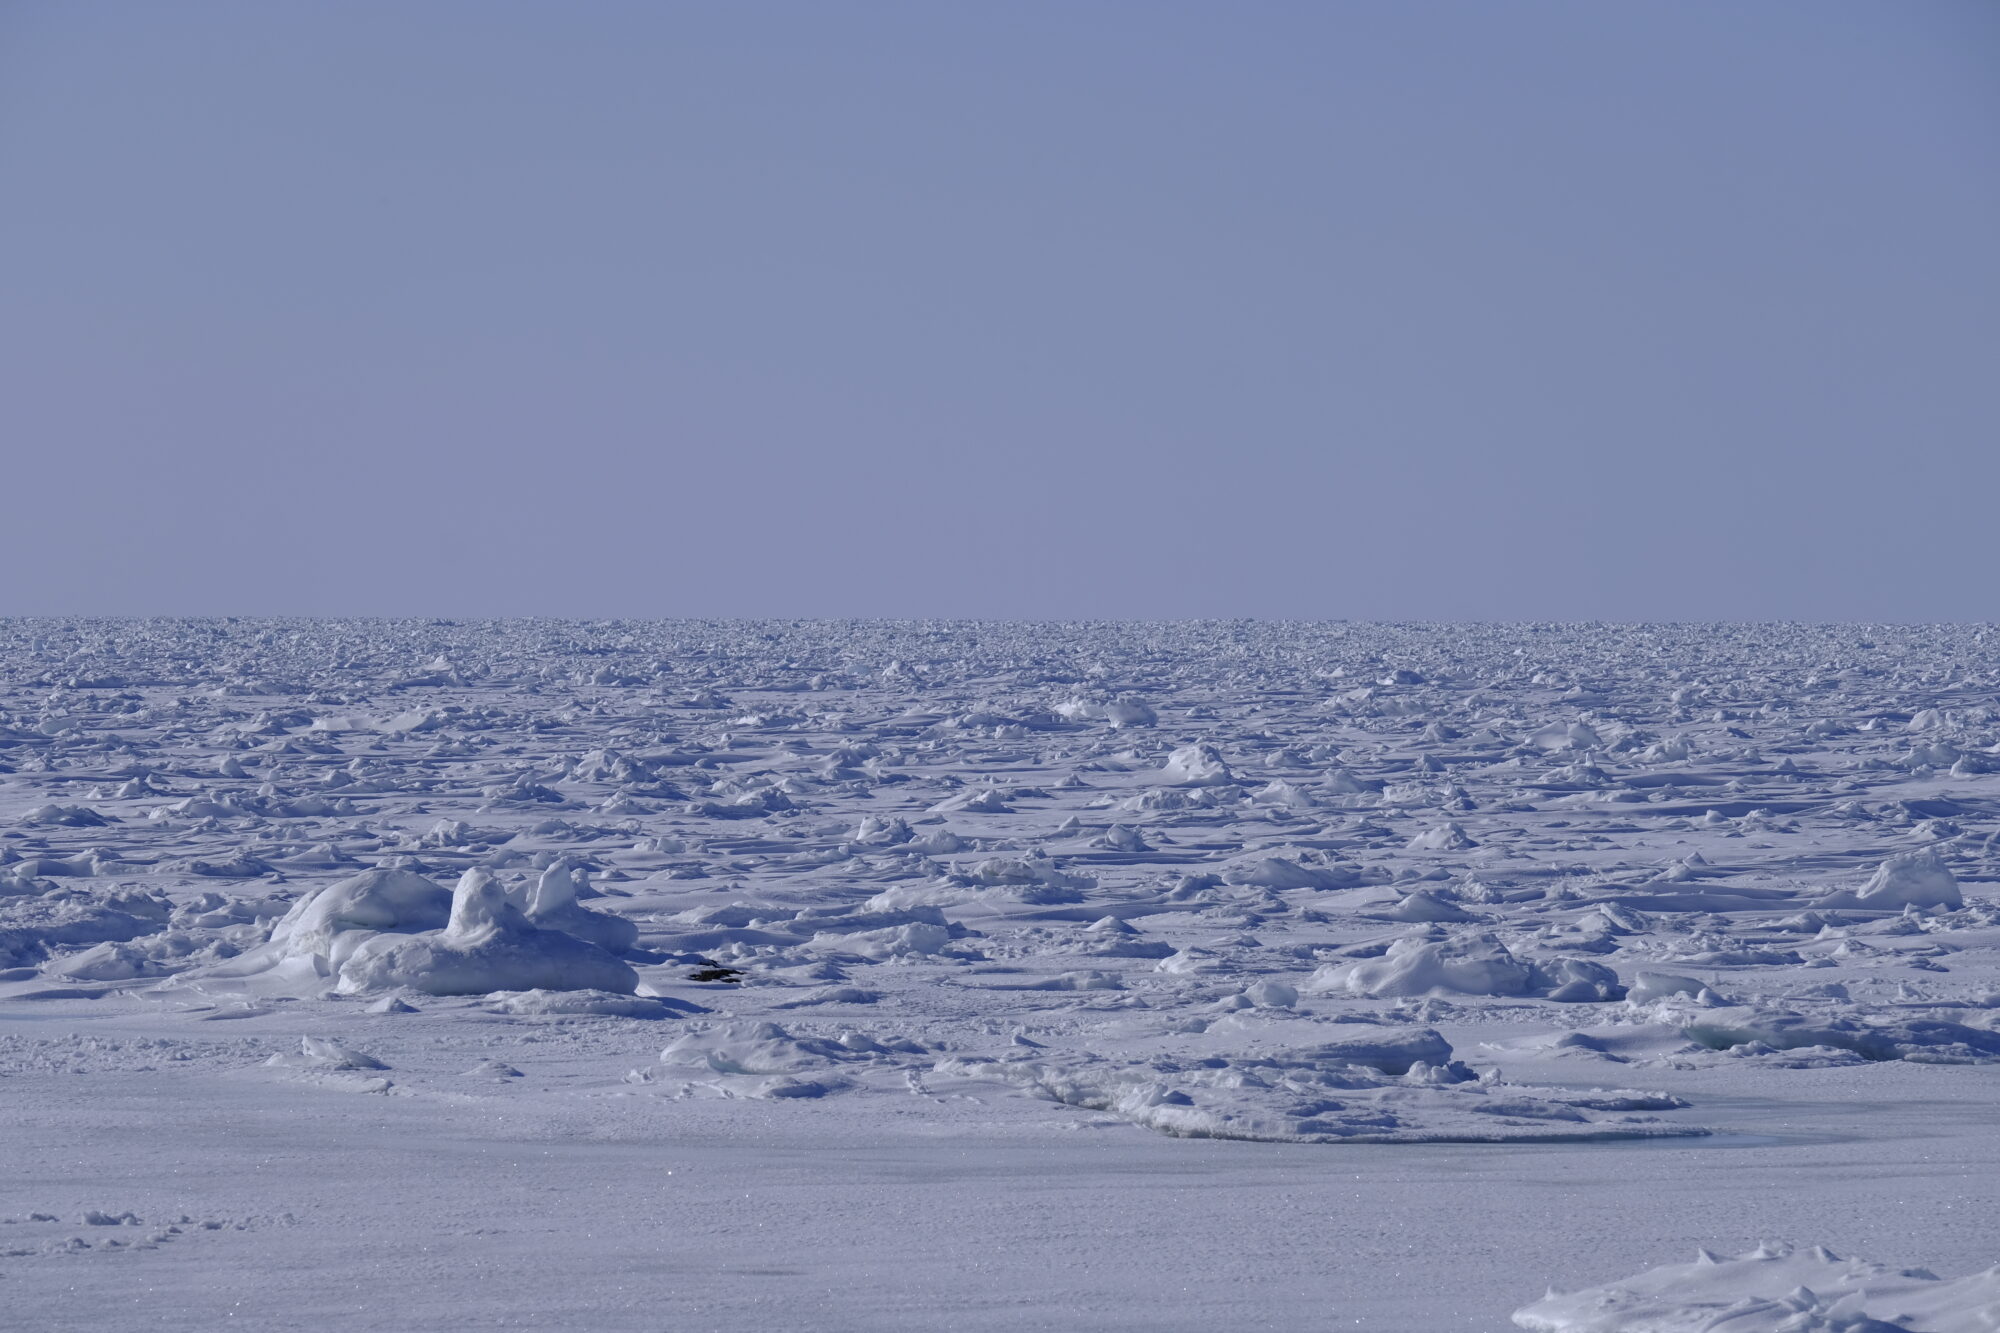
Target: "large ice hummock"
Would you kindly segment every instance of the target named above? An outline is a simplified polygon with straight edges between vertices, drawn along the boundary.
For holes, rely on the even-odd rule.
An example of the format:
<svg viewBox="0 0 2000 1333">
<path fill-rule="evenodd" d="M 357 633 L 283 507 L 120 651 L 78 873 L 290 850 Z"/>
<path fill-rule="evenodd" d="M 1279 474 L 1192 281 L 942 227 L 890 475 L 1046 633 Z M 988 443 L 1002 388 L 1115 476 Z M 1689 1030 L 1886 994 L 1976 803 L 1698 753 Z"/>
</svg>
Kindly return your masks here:
<svg viewBox="0 0 2000 1333">
<path fill-rule="evenodd" d="M 1927 848 L 1889 858 L 1881 863 L 1867 884 L 1858 890 L 1840 890 L 1822 897 L 1816 905 L 1821 907 L 1884 911 L 1902 911 L 1905 907 L 1956 910 L 1964 906 L 1957 879 L 1934 848 Z"/>
<path fill-rule="evenodd" d="M 509 902 L 503 889 L 489 872 L 475 868 L 464 873 L 453 895 L 450 918 L 442 932 L 418 935 L 381 934 L 363 942 L 340 969 L 337 991 L 353 993 L 401 987 L 436 995 L 464 995 L 523 990 L 598 990 L 629 995 L 636 990 L 637 976 L 633 969 L 597 945 L 562 931 L 539 927 Z"/>
<path fill-rule="evenodd" d="M 511 904 L 498 881 L 485 869 L 468 869 L 450 893 L 420 875 L 398 867 L 369 870 L 306 895 L 275 925 L 267 943 L 228 963 L 189 976 L 189 980 L 272 992 L 357 994 L 400 987 L 435 995 L 464 995 L 527 990 L 599 990 L 631 995 L 637 987 L 637 973 L 602 946 L 551 924 L 578 925 L 609 941 L 629 937 L 610 923 L 629 924 L 576 905 L 571 881 L 539 884 L 528 914 Z"/>
</svg>

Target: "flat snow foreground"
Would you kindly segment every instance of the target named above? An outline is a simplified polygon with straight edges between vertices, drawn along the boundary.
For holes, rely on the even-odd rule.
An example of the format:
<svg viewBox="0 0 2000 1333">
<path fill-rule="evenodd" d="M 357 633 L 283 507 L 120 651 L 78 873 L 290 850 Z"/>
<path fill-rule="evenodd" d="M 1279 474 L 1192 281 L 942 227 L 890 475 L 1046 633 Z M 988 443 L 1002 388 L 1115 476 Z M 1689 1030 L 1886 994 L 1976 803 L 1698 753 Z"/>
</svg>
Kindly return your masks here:
<svg viewBox="0 0 2000 1333">
<path fill-rule="evenodd" d="M 2000 1327 L 2000 905 L 2000 675 L 1981 627 L 302 621 L 0 621 L 0 1325 L 25 1328 L 1196 1329 L 1542 1330 L 1546 1333 L 1987 1333 Z"/>
</svg>

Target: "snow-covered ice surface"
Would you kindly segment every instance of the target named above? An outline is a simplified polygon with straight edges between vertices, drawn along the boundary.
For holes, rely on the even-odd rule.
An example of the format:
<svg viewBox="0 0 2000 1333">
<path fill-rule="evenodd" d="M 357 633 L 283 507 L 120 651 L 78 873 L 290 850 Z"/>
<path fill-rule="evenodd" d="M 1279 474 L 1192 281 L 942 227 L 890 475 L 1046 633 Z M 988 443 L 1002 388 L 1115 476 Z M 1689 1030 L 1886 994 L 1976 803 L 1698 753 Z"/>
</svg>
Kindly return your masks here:
<svg viewBox="0 0 2000 1333">
<path fill-rule="evenodd" d="M 1958 1280 L 1945 1280 L 1920 1267 L 1895 1267 L 1841 1256 L 1820 1245 L 1804 1251 L 1788 1245 L 1765 1245 L 1730 1259 L 1702 1250 L 1690 1264 L 1664 1266 L 1624 1281 L 1569 1294 L 1554 1294 L 1515 1315 L 1516 1326 L 1544 1333 L 1724 1333 L 1879 1333 L 1891 1329 L 1923 1329 L 1938 1333 L 1988 1333 L 2000 1324 L 2000 1266 Z"/>
<path fill-rule="evenodd" d="M 1990 632 L 1976 628 L 637 622 L 234 622 L 0 621 L 0 1300 L 21 1328 L 1267 1328 L 1640 1330 L 1995 1330 L 2000 1188 L 2000 682 Z"/>
</svg>

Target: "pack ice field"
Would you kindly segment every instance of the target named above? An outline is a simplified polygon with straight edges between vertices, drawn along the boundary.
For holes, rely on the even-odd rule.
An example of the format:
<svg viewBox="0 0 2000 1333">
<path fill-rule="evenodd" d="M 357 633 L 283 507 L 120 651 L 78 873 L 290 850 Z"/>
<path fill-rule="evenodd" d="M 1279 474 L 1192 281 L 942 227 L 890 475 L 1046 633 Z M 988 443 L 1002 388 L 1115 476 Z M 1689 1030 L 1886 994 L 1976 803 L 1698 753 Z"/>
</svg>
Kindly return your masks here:
<svg viewBox="0 0 2000 1333">
<path fill-rule="evenodd" d="M 590 1327 L 1531 1329 L 1557 1333 L 2000 1329 L 2000 901 L 2000 633 L 1975 626 L 1492 626 L 1233 623 L 308 621 L 0 621 L 0 1296 L 27 1327 Z"/>
</svg>

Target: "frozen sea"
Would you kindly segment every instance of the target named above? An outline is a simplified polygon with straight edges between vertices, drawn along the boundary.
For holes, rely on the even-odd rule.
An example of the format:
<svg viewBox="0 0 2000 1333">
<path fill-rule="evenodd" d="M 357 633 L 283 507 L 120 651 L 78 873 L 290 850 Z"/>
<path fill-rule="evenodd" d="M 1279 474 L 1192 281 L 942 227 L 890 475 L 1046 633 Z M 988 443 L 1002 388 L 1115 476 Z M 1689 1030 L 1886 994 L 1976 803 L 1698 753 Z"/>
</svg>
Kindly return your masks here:
<svg viewBox="0 0 2000 1333">
<path fill-rule="evenodd" d="M 1252 623 L 231 621 L 0 621 L 0 1321 L 23 1329 L 1181 1329 L 1544 1330 L 1548 1333 L 1972 1333 L 1999 1328 L 2000 968 L 2000 631 L 1976 626 L 1365 625 Z"/>
</svg>

